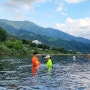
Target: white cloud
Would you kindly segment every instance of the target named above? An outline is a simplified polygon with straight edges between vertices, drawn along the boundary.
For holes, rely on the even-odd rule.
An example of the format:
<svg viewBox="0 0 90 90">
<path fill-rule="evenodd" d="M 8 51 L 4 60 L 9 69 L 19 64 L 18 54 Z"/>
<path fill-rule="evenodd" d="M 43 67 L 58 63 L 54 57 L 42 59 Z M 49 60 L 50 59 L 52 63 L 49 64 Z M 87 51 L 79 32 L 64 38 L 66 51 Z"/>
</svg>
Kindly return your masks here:
<svg viewBox="0 0 90 90">
<path fill-rule="evenodd" d="M 30 8 L 30 6 L 28 5 L 24 5 L 21 7 L 25 10 L 29 10 Z"/>
<path fill-rule="evenodd" d="M 36 8 L 39 4 L 52 1 L 53 0 L 7 0 L 1 3 L 0 4 L 0 14 L 2 14 L 1 10 L 2 11 L 5 12 L 3 13 L 8 12 L 9 16 L 9 18 L 12 18 L 12 16 L 15 20 L 15 18 L 19 20 L 25 19 L 24 20 L 27 18 L 28 18 L 28 14 L 35 14 L 35 6 Z"/>
<path fill-rule="evenodd" d="M 57 12 L 61 12 L 63 9 L 62 5 L 61 7 L 60 5 L 56 10 Z"/>
<path fill-rule="evenodd" d="M 24 10 L 28 10 L 32 8 L 33 7 L 38 6 L 36 5 L 42 3 L 47 2 L 52 0 L 8 0 L 0 4 L 0 6 L 4 7 L 5 8 L 6 6 L 7 10 L 17 10 L 15 9 Z"/>
<path fill-rule="evenodd" d="M 62 12 L 60 13 L 64 16 L 68 16 L 67 12 L 66 14 L 67 8 L 68 7 L 64 5 L 69 4 L 74 4 L 86 1 L 87 0 L 56 0 L 57 5 L 59 5 L 59 7 L 55 10 L 58 12 Z"/>
<path fill-rule="evenodd" d="M 86 0 L 64 0 L 65 2 L 70 3 L 79 3 L 84 1 Z"/>
<path fill-rule="evenodd" d="M 66 8 L 65 7 L 64 3 L 60 3 L 58 9 L 57 7 L 56 11 L 59 12 L 64 16 L 68 16 L 66 12 L 65 11 Z"/>
<path fill-rule="evenodd" d="M 56 24 L 56 28 L 62 30 L 62 31 L 70 34 L 75 36 L 82 37 L 90 39 L 90 17 L 85 17 L 87 18 L 75 19 L 67 18 L 65 23 L 63 24 L 58 23 Z"/>
<path fill-rule="evenodd" d="M 16 20 L 17 19 L 18 20 L 22 20 L 27 18 L 23 15 L 19 13 L 14 13 L 16 14 L 11 15 L 11 18 Z"/>
<path fill-rule="evenodd" d="M 22 12 L 26 12 L 30 10 L 32 13 L 36 11 L 35 10 L 34 8 L 38 6 L 38 4 L 52 1 L 53 0 L 6 0 L 5 2 L 1 3 L 0 2 L 0 6 L 3 10 L 10 11 L 8 13 L 12 11 L 14 12 L 18 11 L 19 12 L 24 11 Z"/>
<path fill-rule="evenodd" d="M 67 13 L 64 12 L 60 13 L 64 16 L 68 16 Z"/>
</svg>

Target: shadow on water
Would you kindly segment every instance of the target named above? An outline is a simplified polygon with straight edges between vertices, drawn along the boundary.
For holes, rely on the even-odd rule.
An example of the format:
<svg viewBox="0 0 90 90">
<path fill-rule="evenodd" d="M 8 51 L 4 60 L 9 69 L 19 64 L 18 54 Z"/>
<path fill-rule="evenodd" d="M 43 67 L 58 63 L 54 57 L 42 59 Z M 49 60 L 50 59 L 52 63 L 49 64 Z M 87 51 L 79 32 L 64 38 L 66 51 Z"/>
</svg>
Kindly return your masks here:
<svg viewBox="0 0 90 90">
<path fill-rule="evenodd" d="M 43 57 L 39 57 L 40 60 L 42 64 L 40 67 L 32 67 L 31 62 L 31 58 L 23 58 L 19 59 L 11 58 L 7 57 L 7 58 L 0 59 L 0 90 L 90 90 L 90 60 L 89 60 L 84 57 L 77 57 L 75 58 L 77 59 L 73 60 L 72 56 L 52 56 L 53 64 L 53 68 L 51 68 L 49 74 L 47 69 L 45 63 L 46 65 L 46 59 Z"/>
</svg>

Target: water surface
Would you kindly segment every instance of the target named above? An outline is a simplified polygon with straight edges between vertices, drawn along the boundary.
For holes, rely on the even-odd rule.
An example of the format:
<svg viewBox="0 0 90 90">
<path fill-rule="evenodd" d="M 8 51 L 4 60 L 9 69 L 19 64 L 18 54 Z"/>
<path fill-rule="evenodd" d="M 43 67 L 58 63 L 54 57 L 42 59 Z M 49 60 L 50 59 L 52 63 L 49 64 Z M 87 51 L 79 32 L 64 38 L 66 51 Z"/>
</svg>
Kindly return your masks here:
<svg viewBox="0 0 90 90">
<path fill-rule="evenodd" d="M 52 67 L 51 72 L 48 72 L 48 71 L 45 64 L 46 64 L 46 59 L 45 61 L 44 57 L 39 57 L 40 60 L 42 64 L 38 69 L 38 71 L 34 71 L 37 73 L 33 74 L 32 75 L 32 71 L 31 58 L 20 58 L 22 59 L 8 57 L 2 58 L 0 60 L 0 90 L 90 90 L 90 60 L 82 56 L 83 57 L 76 57 L 76 60 L 73 60 L 72 56 L 52 56 L 53 64 L 53 69 Z M 34 70 L 36 70 L 35 68 Z"/>
</svg>

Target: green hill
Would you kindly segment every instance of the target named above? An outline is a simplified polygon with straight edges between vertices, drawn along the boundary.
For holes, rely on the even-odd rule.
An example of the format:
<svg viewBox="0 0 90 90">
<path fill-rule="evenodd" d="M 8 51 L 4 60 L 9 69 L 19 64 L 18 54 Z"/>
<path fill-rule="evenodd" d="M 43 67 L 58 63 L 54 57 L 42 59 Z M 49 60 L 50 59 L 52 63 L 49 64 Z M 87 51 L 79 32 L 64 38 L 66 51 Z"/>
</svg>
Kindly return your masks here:
<svg viewBox="0 0 90 90">
<path fill-rule="evenodd" d="M 44 28 L 33 23 L 28 21 L 12 21 L 8 20 L 0 19 L 0 26 L 4 28 L 9 34 L 16 36 L 20 38 L 24 38 L 32 40 L 35 40 L 36 39 L 46 44 L 52 46 L 50 47 L 55 47 L 64 48 L 68 50 L 73 50 L 78 51 L 89 52 L 90 50 L 90 40 L 79 37 L 75 37 L 66 33 L 62 32 L 62 31 L 51 28 Z"/>
</svg>

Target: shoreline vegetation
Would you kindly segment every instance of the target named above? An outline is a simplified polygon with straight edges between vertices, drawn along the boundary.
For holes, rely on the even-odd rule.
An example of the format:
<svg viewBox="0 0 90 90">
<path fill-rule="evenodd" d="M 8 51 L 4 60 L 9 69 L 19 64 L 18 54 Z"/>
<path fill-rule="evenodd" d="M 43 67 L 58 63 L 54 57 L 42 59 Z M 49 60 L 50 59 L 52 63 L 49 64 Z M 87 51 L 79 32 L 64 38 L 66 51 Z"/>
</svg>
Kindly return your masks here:
<svg viewBox="0 0 90 90">
<path fill-rule="evenodd" d="M 0 43 L 0 56 L 22 56 L 20 57 L 26 56 L 24 57 L 32 56 L 34 51 L 36 51 L 40 54 L 38 55 L 42 55 L 43 56 L 48 54 L 53 55 L 69 55 L 78 54 L 74 51 L 70 51 L 66 50 L 63 48 L 50 47 L 50 46 L 43 44 L 38 44 L 38 45 L 34 43 L 33 44 L 30 40 L 22 39 L 14 39 L 10 40 L 10 39 L 3 42 Z"/>
<path fill-rule="evenodd" d="M 60 57 L 65 56 L 72 56 L 70 57 L 74 56 L 78 58 L 83 57 L 88 58 L 86 59 L 90 59 L 90 54 L 52 54 L 48 53 L 46 54 L 38 54 L 39 57 L 45 57 L 46 55 L 55 56 L 62 56 Z M 7 54 L 1 54 L 0 52 L 0 57 L 3 57 L 1 58 L 5 57 L 9 57 L 22 58 L 26 58 L 34 56 L 32 55 L 34 54 L 24 55 L 7 55 L 9 54 L 5 55 Z"/>
<path fill-rule="evenodd" d="M 0 29 L 0 56 L 16 56 L 25 57 L 32 56 L 34 51 L 38 51 L 39 55 L 40 56 L 44 56 L 48 54 L 53 55 L 64 55 L 62 56 L 67 55 L 76 55 L 74 56 L 79 55 L 85 55 L 87 54 L 78 53 L 74 50 L 66 50 L 65 48 L 61 47 L 52 47 L 45 44 L 44 43 L 38 44 L 34 42 L 34 44 L 31 40 L 27 39 L 19 38 L 11 35 L 6 32 L 6 30 L 4 30 L 1 26 Z M 89 54 L 88 56 L 90 56 Z"/>
</svg>

